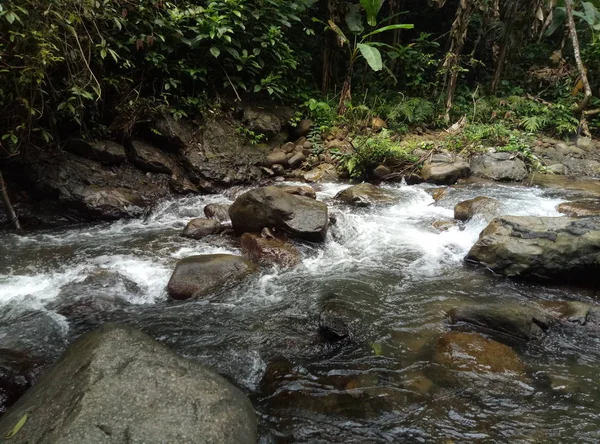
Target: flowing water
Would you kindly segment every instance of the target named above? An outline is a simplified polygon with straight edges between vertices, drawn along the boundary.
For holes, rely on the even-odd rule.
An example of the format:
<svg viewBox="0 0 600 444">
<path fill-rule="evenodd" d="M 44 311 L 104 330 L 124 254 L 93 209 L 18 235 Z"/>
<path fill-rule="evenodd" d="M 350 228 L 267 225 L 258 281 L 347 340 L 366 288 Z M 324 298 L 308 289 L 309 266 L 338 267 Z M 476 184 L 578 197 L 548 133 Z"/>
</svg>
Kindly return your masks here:
<svg viewBox="0 0 600 444">
<path fill-rule="evenodd" d="M 267 268 L 238 284 L 226 286 L 207 299 L 174 303 L 168 300 L 165 288 L 177 260 L 198 253 L 241 253 L 235 239 L 219 235 L 199 241 L 182 238 L 180 232 L 190 218 L 199 217 L 207 203 L 231 203 L 235 192 L 214 196 L 198 196 L 160 203 L 148 218 L 19 235 L 0 234 L 0 341 L 56 357 L 74 337 L 104 322 L 115 321 L 135 325 L 183 355 L 211 365 L 245 391 L 253 401 L 260 421 L 260 443 L 529 442 L 600 442 L 600 381 L 597 376 L 600 360 L 600 333 L 576 328 L 559 330 L 537 343 L 515 345 L 528 371 L 526 379 L 470 374 L 457 381 L 447 379 L 448 371 L 432 359 L 437 338 L 446 331 L 445 312 L 457 304 L 538 300 L 593 300 L 599 291 L 547 287 L 508 281 L 462 263 L 465 255 L 487 223 L 479 218 L 441 233 L 431 227 L 432 221 L 452 218 L 455 203 L 481 194 L 499 199 L 506 215 L 560 216 L 555 207 L 568 196 L 537 188 L 497 185 L 471 185 L 453 188 L 436 204 L 425 186 L 385 186 L 398 197 L 395 205 L 365 209 L 345 207 L 333 201 L 333 196 L 348 184 L 324 184 L 318 189 L 318 198 L 328 203 L 337 220 L 323 245 L 298 244 L 304 262 L 290 270 Z M 353 340 L 327 344 L 319 334 L 319 316 L 326 309 L 348 319 Z"/>
</svg>

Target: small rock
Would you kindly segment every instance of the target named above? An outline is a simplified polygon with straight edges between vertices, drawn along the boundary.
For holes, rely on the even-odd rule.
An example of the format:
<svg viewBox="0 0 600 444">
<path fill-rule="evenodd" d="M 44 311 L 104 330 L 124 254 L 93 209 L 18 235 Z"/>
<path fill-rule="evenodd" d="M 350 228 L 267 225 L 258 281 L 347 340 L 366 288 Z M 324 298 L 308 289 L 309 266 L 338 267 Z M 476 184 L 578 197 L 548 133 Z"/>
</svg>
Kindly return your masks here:
<svg viewBox="0 0 600 444">
<path fill-rule="evenodd" d="M 263 265 L 277 264 L 286 267 L 291 267 L 300 263 L 300 254 L 295 247 L 280 240 L 275 238 L 267 238 L 251 233 L 244 233 L 241 238 L 241 245 L 243 256 L 255 263 Z"/>
<path fill-rule="evenodd" d="M 299 168 L 306 159 L 306 155 L 305 157 L 303 153 L 298 153 L 294 155 L 288 160 L 288 162 L 291 168 Z"/>
<path fill-rule="evenodd" d="M 224 228 L 218 220 L 202 218 L 197 218 L 190 221 L 183 230 L 182 235 L 184 237 L 195 239 L 200 239 L 206 236 L 211 235 L 218 234 L 223 232 Z"/>
<path fill-rule="evenodd" d="M 381 179 L 388 175 L 392 173 L 392 170 L 388 167 L 384 165 L 378 165 L 373 171 L 373 175 L 377 178 Z"/>
<path fill-rule="evenodd" d="M 228 254 L 213 254 L 211 255 L 199 255 L 186 258 L 179 261 L 171 277 L 167 287 L 168 294 L 171 298 L 180 300 L 203 296 L 229 282 L 235 280 L 239 280 L 256 270 L 256 266 L 242 257 Z"/>
<path fill-rule="evenodd" d="M 203 212 L 207 218 L 216 220 L 220 222 L 225 223 L 230 222 L 229 211 L 229 205 L 219 204 L 209 204 L 204 207 Z"/>
<path fill-rule="evenodd" d="M 313 143 L 309 141 L 305 141 L 302 146 L 303 150 L 312 150 L 313 148 Z"/>
<path fill-rule="evenodd" d="M 454 220 L 439 220 L 433 222 L 432 225 L 434 228 L 440 231 L 447 231 L 452 228 L 458 226 L 458 222 Z"/>
<path fill-rule="evenodd" d="M 328 164 L 322 164 L 308 172 L 303 175 L 304 179 L 309 182 L 335 182 L 339 180 L 339 176 L 334 165 Z"/>
<path fill-rule="evenodd" d="M 427 190 L 432 196 L 434 200 L 436 202 L 444 198 L 445 195 L 448 189 L 449 188 L 443 187 L 441 188 L 435 188 Z"/>
<path fill-rule="evenodd" d="M 487 221 L 491 221 L 497 214 L 499 209 L 499 203 L 496 199 L 482 196 L 480 196 L 473 199 L 461 202 L 454 207 L 454 218 L 461 221 L 467 221 L 476 216 L 477 215 L 482 215 Z"/>
<path fill-rule="evenodd" d="M 288 162 L 288 157 L 286 153 L 282 151 L 273 151 L 267 156 L 266 161 L 267 166 L 271 166 L 271 167 L 277 164 L 284 166 L 287 166 Z"/>
<path fill-rule="evenodd" d="M 394 196 L 383 190 L 369 183 L 363 183 L 361 184 L 352 186 L 343 190 L 336 195 L 335 198 L 350 205 L 361 207 L 371 206 L 372 204 L 383 203 L 393 203 L 395 200 Z"/>
<path fill-rule="evenodd" d="M 281 147 L 281 151 L 282 151 L 285 153 L 290 153 L 294 152 L 296 145 L 292 142 L 287 142 Z"/>
<path fill-rule="evenodd" d="M 272 170 L 275 175 L 276 176 L 280 176 L 284 174 L 285 172 L 285 168 L 283 165 L 279 164 L 273 164 L 271 167 Z"/>
<path fill-rule="evenodd" d="M 568 169 L 565 165 L 558 163 L 546 167 L 546 170 L 550 173 L 560 175 L 567 175 L 568 173 Z"/>
<path fill-rule="evenodd" d="M 308 185 L 278 185 L 277 188 L 281 189 L 287 193 L 295 195 L 308 197 L 312 199 L 316 199 L 316 193 L 314 188 Z"/>
<path fill-rule="evenodd" d="M 578 148 L 586 150 L 590 150 L 590 149 L 594 148 L 594 143 L 591 138 L 580 136 L 577 139 L 576 144 Z"/>
</svg>

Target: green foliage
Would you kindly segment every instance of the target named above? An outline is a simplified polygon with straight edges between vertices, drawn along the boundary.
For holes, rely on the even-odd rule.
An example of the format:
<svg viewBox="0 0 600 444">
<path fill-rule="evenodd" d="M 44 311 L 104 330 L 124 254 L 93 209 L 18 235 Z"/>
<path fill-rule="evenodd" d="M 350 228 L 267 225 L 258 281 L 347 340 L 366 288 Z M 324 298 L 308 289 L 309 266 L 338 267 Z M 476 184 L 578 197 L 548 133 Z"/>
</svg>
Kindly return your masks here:
<svg viewBox="0 0 600 444">
<path fill-rule="evenodd" d="M 265 135 L 261 133 L 258 133 L 244 126 L 236 126 L 236 132 L 243 137 L 245 141 L 251 145 L 257 145 L 261 143 L 265 140 Z"/>
<path fill-rule="evenodd" d="M 403 97 L 391 110 L 389 113 L 388 118 L 389 123 L 393 125 L 412 124 L 421 124 L 435 121 L 435 108 L 433 103 L 429 100 L 417 97 Z"/>
</svg>

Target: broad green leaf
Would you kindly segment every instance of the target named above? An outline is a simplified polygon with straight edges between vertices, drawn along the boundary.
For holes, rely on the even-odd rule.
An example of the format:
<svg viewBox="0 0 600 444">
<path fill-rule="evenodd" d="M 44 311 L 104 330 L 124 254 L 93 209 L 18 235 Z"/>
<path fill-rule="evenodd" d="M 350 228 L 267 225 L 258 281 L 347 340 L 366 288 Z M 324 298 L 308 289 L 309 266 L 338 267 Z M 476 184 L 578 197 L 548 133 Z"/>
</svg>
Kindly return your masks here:
<svg viewBox="0 0 600 444">
<path fill-rule="evenodd" d="M 14 12 L 10 11 L 8 11 L 5 16 L 6 20 L 11 24 L 18 18 L 16 14 Z"/>
<path fill-rule="evenodd" d="M 341 29 L 331 20 L 329 20 L 328 23 L 329 26 L 331 30 L 333 30 L 341 39 L 343 44 L 344 43 L 349 41 Z"/>
<path fill-rule="evenodd" d="M 9 439 L 15 436 L 22 428 L 25 424 L 28 418 L 28 414 L 26 412 L 21 418 L 10 432 L 5 435 L 5 439 Z"/>
<path fill-rule="evenodd" d="M 377 22 L 377 16 L 385 0 L 360 0 L 360 3 L 364 9 L 367 15 L 367 23 L 372 27 L 376 26 Z"/>
<path fill-rule="evenodd" d="M 593 26 L 596 22 L 600 21 L 600 12 L 593 3 L 589 2 L 583 2 L 582 5 L 584 9 L 585 15 L 590 19 L 588 23 Z"/>
<path fill-rule="evenodd" d="M 211 47 L 210 50 L 211 54 L 216 58 L 218 58 L 220 54 L 220 52 L 219 48 L 215 47 Z"/>
<path fill-rule="evenodd" d="M 562 7 L 556 7 L 552 12 L 552 22 L 546 31 L 546 35 L 549 36 L 553 34 L 558 28 L 562 26 L 566 19 L 566 9 Z"/>
<path fill-rule="evenodd" d="M 380 28 L 377 29 L 363 36 L 363 40 L 373 35 L 392 30 L 401 29 L 413 29 L 415 25 L 411 24 L 398 24 L 394 25 L 391 25 Z"/>
<path fill-rule="evenodd" d="M 362 22 L 360 7 L 358 4 L 353 4 L 348 6 L 348 10 L 345 17 L 345 20 L 349 30 L 355 34 L 359 34 L 363 32 L 364 28 Z"/>
<path fill-rule="evenodd" d="M 378 49 L 372 46 L 360 42 L 357 46 L 363 56 L 371 68 L 375 71 L 379 71 L 383 68 L 381 54 Z"/>
</svg>

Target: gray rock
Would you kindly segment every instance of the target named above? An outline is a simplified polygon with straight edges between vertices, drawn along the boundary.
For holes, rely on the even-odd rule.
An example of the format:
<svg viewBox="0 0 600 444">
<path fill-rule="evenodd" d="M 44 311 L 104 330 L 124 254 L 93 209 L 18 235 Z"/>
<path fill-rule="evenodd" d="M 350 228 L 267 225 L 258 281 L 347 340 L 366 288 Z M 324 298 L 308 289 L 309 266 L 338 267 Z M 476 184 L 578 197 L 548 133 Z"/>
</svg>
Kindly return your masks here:
<svg viewBox="0 0 600 444">
<path fill-rule="evenodd" d="M 564 165 L 560 163 L 550 165 L 546 167 L 546 169 L 549 173 L 560 175 L 567 175 L 568 173 L 568 168 Z"/>
<path fill-rule="evenodd" d="M 275 175 L 276 176 L 280 176 L 284 174 L 285 172 L 285 168 L 283 165 L 279 164 L 273 164 L 271 167 L 272 170 Z"/>
<path fill-rule="evenodd" d="M 473 199 L 461 202 L 454 207 L 454 218 L 461 221 L 466 221 L 478 215 L 482 216 L 489 222 L 498 214 L 499 208 L 499 203 L 496 199 L 483 196 L 480 196 Z"/>
<path fill-rule="evenodd" d="M 594 144 L 593 140 L 587 137 L 579 136 L 577 139 L 576 144 L 578 148 L 585 150 L 589 150 L 594 148 Z"/>
<path fill-rule="evenodd" d="M 443 185 L 450 185 L 456 183 L 457 180 L 461 178 L 468 177 L 471 173 L 469 164 L 464 159 L 460 158 L 455 159 L 448 155 L 440 154 L 432 156 L 431 160 L 426 162 L 422 170 L 422 177 L 427 182 Z"/>
<path fill-rule="evenodd" d="M 294 246 L 279 239 L 273 238 L 266 238 L 256 234 L 250 233 L 244 233 L 241 237 L 241 246 L 244 257 L 255 263 L 266 265 L 276 264 L 285 267 L 290 267 L 296 265 L 301 261 L 299 252 Z"/>
<path fill-rule="evenodd" d="M 528 176 L 528 172 L 525 163 L 514 154 L 505 152 L 492 153 L 494 152 L 472 157 L 470 165 L 471 169 L 471 173 L 475 176 L 498 181 L 522 181 Z"/>
<path fill-rule="evenodd" d="M 65 146 L 65 149 L 70 152 L 88 159 L 111 165 L 124 163 L 127 158 L 125 150 L 123 146 L 115 142 L 107 140 L 103 140 L 91 142 L 76 138 L 74 138 L 69 140 Z"/>
<path fill-rule="evenodd" d="M 168 283 L 167 290 L 170 297 L 180 300 L 203 296 L 234 280 L 239 280 L 257 270 L 254 264 L 239 256 L 224 254 L 213 254 L 192 256 L 179 261 Z"/>
<path fill-rule="evenodd" d="M 130 147 L 132 156 L 132 162 L 139 168 L 144 171 L 171 174 L 174 168 L 171 160 L 158 148 L 144 141 L 138 140 L 133 140 Z"/>
<path fill-rule="evenodd" d="M 290 194 L 308 197 L 312 199 L 316 199 L 316 193 L 313 187 L 306 185 L 277 185 L 276 187 Z"/>
<path fill-rule="evenodd" d="M 479 304 L 457 307 L 452 309 L 448 314 L 451 321 L 455 323 L 465 323 L 470 325 L 476 329 L 480 328 L 526 340 L 540 339 L 549 327 L 551 320 L 550 316 L 543 310 L 533 305 L 505 304 Z"/>
<path fill-rule="evenodd" d="M 394 196 L 387 192 L 369 183 L 364 183 L 352 186 L 341 191 L 335 196 L 335 198 L 350 205 L 361 207 L 366 207 L 375 204 L 393 203 L 395 200 Z"/>
<path fill-rule="evenodd" d="M 288 160 L 288 162 L 291 168 L 299 168 L 306 159 L 306 156 L 302 153 L 298 153 L 294 155 Z"/>
<path fill-rule="evenodd" d="M 308 197 L 292 195 L 276 187 L 271 186 L 249 190 L 237 198 L 229 210 L 233 228 L 238 236 L 248 232 L 261 232 L 263 228 L 275 229 L 277 231 L 281 231 L 293 237 L 310 241 L 324 241 L 328 227 L 328 210 L 326 204 Z"/>
<path fill-rule="evenodd" d="M 381 179 L 388 175 L 392 173 L 392 170 L 388 167 L 384 165 L 378 165 L 373 171 L 373 175 L 377 178 Z"/>
<path fill-rule="evenodd" d="M 303 120 L 299 121 L 297 126 L 293 129 L 293 136 L 296 138 L 307 136 L 310 132 L 314 124 L 315 123 L 311 120 L 305 119 Z"/>
<path fill-rule="evenodd" d="M 204 207 L 203 212 L 207 218 L 214 219 L 220 222 L 225 223 L 230 222 L 229 211 L 229 205 L 219 204 L 209 204 Z"/>
<path fill-rule="evenodd" d="M 143 333 L 130 327 L 112 324 L 107 324 L 99 329 L 80 337 L 61 358 L 0 420 L 0 432 L 4 437 L 27 412 L 27 422 L 10 441 L 17 444 L 34 443 L 57 444 L 196 443 L 231 444 L 256 443 L 257 425 L 253 407 L 243 393 L 214 371 L 196 362 L 181 357 Z"/>
<path fill-rule="evenodd" d="M 4 414 L 8 408 L 14 404 L 38 378 L 47 364 L 23 352 L 4 349 L 0 349 L 0 416 Z"/>
<path fill-rule="evenodd" d="M 325 163 L 323 163 L 314 168 L 303 175 L 304 179 L 309 182 L 335 182 L 339 180 L 339 176 L 334 165 Z"/>
<path fill-rule="evenodd" d="M 296 145 L 292 142 L 286 142 L 280 149 L 281 151 L 287 154 L 291 153 L 295 151 Z"/>
<path fill-rule="evenodd" d="M 250 106 L 246 106 L 243 112 L 243 121 L 251 130 L 265 135 L 267 139 L 271 139 L 279 133 L 292 116 L 293 114 L 291 109 L 284 107 L 271 106 L 267 107 Z"/>
<path fill-rule="evenodd" d="M 571 217 L 600 216 L 600 199 L 582 199 L 577 201 L 565 202 L 558 205 L 557 210 L 561 213 Z"/>
<path fill-rule="evenodd" d="M 288 156 L 285 152 L 281 151 L 274 151 L 267 156 L 266 161 L 266 165 L 271 166 L 277 164 L 285 166 L 288 165 Z"/>
<path fill-rule="evenodd" d="M 579 285 L 600 285 L 600 217 L 573 218 L 563 217 L 527 217 L 507 216 L 494 219 L 480 235 L 479 239 L 466 256 L 467 261 L 480 264 L 497 273 L 510 277 L 571 283 Z"/>
<path fill-rule="evenodd" d="M 432 223 L 432 227 L 436 229 L 441 232 L 450 230 L 450 229 L 458 226 L 458 222 L 454 220 L 437 220 Z"/>
<path fill-rule="evenodd" d="M 200 218 L 192 219 L 186 226 L 181 236 L 194 239 L 200 239 L 209 235 L 219 234 L 224 231 L 224 228 L 219 221 L 214 219 Z"/>
</svg>

